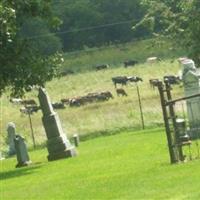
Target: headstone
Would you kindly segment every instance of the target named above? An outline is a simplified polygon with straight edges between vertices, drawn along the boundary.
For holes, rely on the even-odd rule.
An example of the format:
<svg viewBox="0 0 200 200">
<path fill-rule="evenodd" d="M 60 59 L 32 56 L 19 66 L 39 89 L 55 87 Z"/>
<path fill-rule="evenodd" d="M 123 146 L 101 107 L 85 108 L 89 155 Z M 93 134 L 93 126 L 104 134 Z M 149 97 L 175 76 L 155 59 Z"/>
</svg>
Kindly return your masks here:
<svg viewBox="0 0 200 200">
<path fill-rule="evenodd" d="M 194 61 L 189 59 L 185 59 L 182 63 L 183 68 L 182 71 L 182 78 L 184 87 L 185 95 L 185 96 L 189 96 L 200 93 L 200 74 L 196 67 L 195 66 Z M 195 97 L 197 98 L 192 98 L 187 100 L 187 111 L 189 123 L 191 130 L 197 130 L 200 128 L 200 97 Z M 194 138 L 197 137 L 195 131 L 193 131 L 191 136 Z"/>
<path fill-rule="evenodd" d="M 17 167 L 21 167 L 29 165 L 31 162 L 29 158 L 28 152 L 27 149 L 24 138 L 19 135 L 16 135 L 16 136 L 14 140 L 17 157 L 17 160 L 18 162 L 16 166 Z"/>
<path fill-rule="evenodd" d="M 49 161 L 65 158 L 77 156 L 77 153 L 74 146 L 72 146 L 63 131 L 60 120 L 58 114 L 54 111 L 49 97 L 45 89 L 43 88 L 39 88 L 39 93 L 38 97 L 39 99 L 40 105 L 43 115 L 42 120 L 45 130 L 47 138 L 47 148 L 49 153 L 48 157 L 47 157 Z"/>
<path fill-rule="evenodd" d="M 16 134 L 15 125 L 13 122 L 9 122 L 7 126 L 7 141 L 9 146 L 8 153 L 9 156 L 14 155 L 16 152 L 15 148 L 14 139 Z"/>
<path fill-rule="evenodd" d="M 78 147 L 80 142 L 79 137 L 79 135 L 78 134 L 74 134 L 73 136 L 74 144 L 77 148 Z"/>
</svg>

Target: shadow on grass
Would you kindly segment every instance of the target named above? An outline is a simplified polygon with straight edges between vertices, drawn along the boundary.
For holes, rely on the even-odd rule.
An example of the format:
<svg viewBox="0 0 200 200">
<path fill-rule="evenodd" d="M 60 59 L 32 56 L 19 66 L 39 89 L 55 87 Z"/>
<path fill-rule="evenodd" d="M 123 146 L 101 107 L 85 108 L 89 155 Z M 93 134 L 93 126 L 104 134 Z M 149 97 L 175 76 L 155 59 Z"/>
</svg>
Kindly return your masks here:
<svg viewBox="0 0 200 200">
<path fill-rule="evenodd" d="M 41 166 L 42 165 L 38 165 L 36 166 L 31 166 L 19 168 L 16 169 L 11 171 L 1 172 L 0 173 L 0 181 L 3 180 L 4 180 L 17 177 L 28 175 L 34 173 L 36 169 L 40 168 Z"/>
</svg>

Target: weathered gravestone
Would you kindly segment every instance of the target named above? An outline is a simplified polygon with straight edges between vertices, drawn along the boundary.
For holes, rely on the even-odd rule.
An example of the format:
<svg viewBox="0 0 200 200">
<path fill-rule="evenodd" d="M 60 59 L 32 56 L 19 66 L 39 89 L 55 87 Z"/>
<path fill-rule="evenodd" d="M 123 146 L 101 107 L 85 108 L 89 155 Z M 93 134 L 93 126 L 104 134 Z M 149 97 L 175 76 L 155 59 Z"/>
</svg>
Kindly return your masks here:
<svg viewBox="0 0 200 200">
<path fill-rule="evenodd" d="M 185 96 L 189 96 L 200 93 L 200 74 L 196 67 L 195 66 L 194 61 L 189 59 L 186 59 L 182 61 L 183 70 L 182 68 L 182 78 L 184 87 L 185 95 Z M 192 137 L 195 138 L 197 137 L 198 131 L 194 131 L 197 130 L 200 128 L 200 97 L 195 97 L 197 98 L 193 98 L 189 99 L 186 101 L 187 105 L 187 113 L 188 115 L 189 125 L 192 131 L 191 134 Z"/>
<path fill-rule="evenodd" d="M 7 141 L 9 146 L 8 149 L 8 155 L 10 156 L 15 154 L 16 152 L 14 141 L 15 135 L 16 137 L 16 133 L 15 124 L 13 122 L 9 122 L 7 126 Z"/>
<path fill-rule="evenodd" d="M 78 154 L 77 153 L 74 146 L 72 146 L 63 131 L 60 120 L 58 114 L 54 111 L 49 97 L 47 93 L 44 88 L 39 88 L 39 93 L 38 97 L 39 99 L 40 105 L 43 115 L 42 120 L 45 130 L 47 137 L 47 148 L 49 153 L 48 157 L 47 157 L 49 161 L 75 156 Z"/>
<path fill-rule="evenodd" d="M 79 135 L 78 134 L 74 134 L 73 137 L 74 144 L 77 148 L 78 147 L 80 142 Z"/>
<path fill-rule="evenodd" d="M 29 165 L 31 162 L 29 158 L 28 152 L 27 149 L 24 138 L 19 135 L 16 135 L 16 136 L 14 140 L 17 157 L 17 160 L 18 162 L 16 166 L 17 167 L 21 167 Z"/>
</svg>

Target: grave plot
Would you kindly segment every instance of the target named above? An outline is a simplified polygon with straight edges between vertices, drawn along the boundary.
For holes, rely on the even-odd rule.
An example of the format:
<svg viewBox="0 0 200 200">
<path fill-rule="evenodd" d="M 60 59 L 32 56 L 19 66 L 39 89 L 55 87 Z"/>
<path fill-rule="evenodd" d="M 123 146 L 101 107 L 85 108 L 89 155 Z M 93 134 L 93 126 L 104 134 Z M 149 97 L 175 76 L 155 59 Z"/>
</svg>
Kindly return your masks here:
<svg viewBox="0 0 200 200">
<path fill-rule="evenodd" d="M 200 158 L 200 76 L 197 71 L 192 60 L 188 60 L 183 62 L 183 72 L 182 77 L 185 95 L 186 96 L 176 99 L 172 99 L 172 95 L 171 93 L 172 87 L 167 79 L 163 82 L 159 80 L 157 85 L 159 92 L 165 126 L 166 133 L 168 144 L 170 159 L 171 163 L 175 163 L 182 162 L 189 160 Z"/>
</svg>

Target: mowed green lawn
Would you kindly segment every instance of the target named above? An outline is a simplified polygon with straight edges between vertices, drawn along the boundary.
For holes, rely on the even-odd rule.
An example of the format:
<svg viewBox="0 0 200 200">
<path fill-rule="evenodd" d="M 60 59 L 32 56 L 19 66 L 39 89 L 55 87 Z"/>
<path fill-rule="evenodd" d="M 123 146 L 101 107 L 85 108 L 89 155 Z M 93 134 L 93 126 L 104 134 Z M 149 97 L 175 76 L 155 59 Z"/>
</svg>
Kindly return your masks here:
<svg viewBox="0 0 200 200">
<path fill-rule="evenodd" d="M 124 132 L 118 135 L 97 138 L 82 143 L 78 149 L 79 153 L 78 157 L 70 159 L 65 159 L 48 163 L 46 159 L 47 153 L 47 149 L 32 151 L 30 155 L 33 165 L 25 168 L 15 169 L 16 159 L 14 158 L 1 161 L 1 169 L 0 173 L 1 181 L 1 199 L 11 199 L 15 200 L 30 199 L 96 199 L 200 199 L 200 183 L 199 179 L 200 175 L 200 161 L 196 160 L 182 164 L 170 165 L 164 130 L 153 130 L 134 132 Z"/>
</svg>

